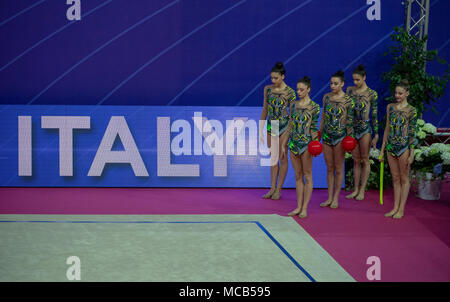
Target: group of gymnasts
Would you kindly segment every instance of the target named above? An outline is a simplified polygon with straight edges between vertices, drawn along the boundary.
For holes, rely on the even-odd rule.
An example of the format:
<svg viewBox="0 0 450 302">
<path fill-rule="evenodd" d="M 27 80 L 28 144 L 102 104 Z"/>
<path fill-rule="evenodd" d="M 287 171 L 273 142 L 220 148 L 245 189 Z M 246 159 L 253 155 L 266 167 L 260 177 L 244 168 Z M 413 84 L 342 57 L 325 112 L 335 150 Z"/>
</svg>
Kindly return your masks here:
<svg viewBox="0 0 450 302">
<path fill-rule="evenodd" d="M 366 71 L 364 65 L 359 65 L 352 73 L 354 85 L 343 91 L 345 76 L 343 71 L 339 71 L 331 76 L 330 85 L 331 91 L 323 96 L 322 112 L 319 127 L 318 125 L 320 106 L 310 98 L 311 80 L 306 76 L 297 81 L 296 92 L 284 82 L 286 73 L 283 63 L 279 62 L 270 70 L 272 84 L 264 87 L 264 103 L 260 120 L 267 120 L 267 144 L 270 149 L 272 138 L 278 136 L 279 152 L 279 160 L 271 168 L 271 189 L 262 198 L 279 199 L 288 168 L 287 152 L 289 148 L 291 162 L 295 171 L 297 207 L 287 215 L 306 218 L 308 206 L 313 190 L 312 168 L 313 156 L 308 149 L 308 145 L 315 140 L 323 143 L 323 152 L 327 169 L 328 199 L 319 205 L 323 207 L 338 208 L 339 196 L 344 178 L 344 167 L 345 151 L 341 142 L 349 135 L 356 140 L 355 148 L 351 151 L 354 164 L 354 191 L 345 197 L 349 199 L 363 200 L 370 169 L 369 153 L 371 147 L 375 149 L 378 140 L 377 93 L 366 85 Z M 398 219 L 403 217 L 410 186 L 409 170 L 414 159 L 415 131 L 417 116 L 417 110 L 408 103 L 409 85 L 407 80 L 402 80 L 395 89 L 396 102 L 387 105 L 387 117 L 379 160 L 383 162 L 385 150 L 393 180 L 394 196 L 394 208 L 384 216 Z M 259 132 L 260 140 L 264 140 L 263 130 Z M 273 125 L 275 120 L 278 125 L 278 130 Z"/>
</svg>

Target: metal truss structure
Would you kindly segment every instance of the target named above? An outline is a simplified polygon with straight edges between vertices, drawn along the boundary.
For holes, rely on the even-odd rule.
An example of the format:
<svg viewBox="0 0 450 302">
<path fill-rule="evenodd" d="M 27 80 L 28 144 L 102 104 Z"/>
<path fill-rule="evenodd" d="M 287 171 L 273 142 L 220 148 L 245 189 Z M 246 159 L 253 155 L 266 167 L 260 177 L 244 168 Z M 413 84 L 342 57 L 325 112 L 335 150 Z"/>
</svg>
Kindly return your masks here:
<svg viewBox="0 0 450 302">
<path fill-rule="evenodd" d="M 422 38 L 428 34 L 429 15 L 430 9 L 430 0 L 404 0 L 405 8 L 405 28 L 411 36 L 415 35 L 419 38 Z M 427 49 L 427 43 L 425 43 L 424 48 Z M 417 21 L 415 18 L 418 16 Z"/>
</svg>

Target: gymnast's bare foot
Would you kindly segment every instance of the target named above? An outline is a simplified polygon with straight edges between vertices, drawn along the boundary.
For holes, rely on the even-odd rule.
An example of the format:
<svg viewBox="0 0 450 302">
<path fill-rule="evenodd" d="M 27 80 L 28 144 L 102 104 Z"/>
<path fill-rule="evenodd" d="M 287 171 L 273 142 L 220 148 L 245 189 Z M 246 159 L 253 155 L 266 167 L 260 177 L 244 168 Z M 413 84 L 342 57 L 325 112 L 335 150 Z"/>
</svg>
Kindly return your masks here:
<svg viewBox="0 0 450 302">
<path fill-rule="evenodd" d="M 271 188 L 271 190 L 269 192 L 262 196 L 263 199 L 267 199 L 271 198 L 271 197 L 275 191 L 275 188 Z"/>
<path fill-rule="evenodd" d="M 280 199 L 281 195 L 281 190 L 276 189 L 274 193 L 272 194 L 271 198 L 272 200 L 276 200 Z"/>
<path fill-rule="evenodd" d="M 361 190 L 357 196 L 355 197 L 355 201 L 356 200 L 360 201 L 364 199 L 364 194 L 365 196 L 364 192 L 365 194 L 364 190 Z"/>
<path fill-rule="evenodd" d="M 332 202 L 332 200 L 328 199 L 328 200 L 320 204 L 320 207 L 325 207 L 329 206 Z"/>
<path fill-rule="evenodd" d="M 392 210 L 388 213 L 387 213 L 383 216 L 387 217 L 391 217 L 395 215 L 397 213 L 398 209 L 394 209 Z"/>
<path fill-rule="evenodd" d="M 335 201 L 334 199 L 330 206 L 330 208 L 336 209 L 337 207 L 338 209 L 338 200 L 336 199 Z"/>
<path fill-rule="evenodd" d="M 307 212 L 308 211 L 304 210 L 300 212 L 299 217 L 300 218 L 306 218 L 307 216 Z"/>
<path fill-rule="evenodd" d="M 395 219 L 400 219 L 404 216 L 404 212 L 400 211 L 399 211 L 392 217 Z"/>
<path fill-rule="evenodd" d="M 288 212 L 288 216 L 292 217 L 293 216 L 298 215 L 300 213 L 301 209 L 297 208 L 294 210 L 289 213 Z"/>
<path fill-rule="evenodd" d="M 358 191 L 355 191 L 350 194 L 346 196 L 345 197 L 345 198 L 350 199 L 351 199 L 358 195 Z"/>
</svg>

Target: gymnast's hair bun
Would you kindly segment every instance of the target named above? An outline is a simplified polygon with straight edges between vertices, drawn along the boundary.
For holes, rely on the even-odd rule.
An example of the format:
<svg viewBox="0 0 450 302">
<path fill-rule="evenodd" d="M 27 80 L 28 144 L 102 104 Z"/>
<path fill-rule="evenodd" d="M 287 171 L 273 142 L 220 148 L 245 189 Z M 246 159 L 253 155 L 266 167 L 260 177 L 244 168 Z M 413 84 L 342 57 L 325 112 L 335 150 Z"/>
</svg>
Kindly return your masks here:
<svg viewBox="0 0 450 302">
<path fill-rule="evenodd" d="M 339 79 L 343 82 L 345 82 L 345 73 L 341 70 L 337 71 L 335 74 L 334 73 L 332 77 L 334 77 L 341 78 Z"/>
<path fill-rule="evenodd" d="M 410 87 L 409 82 L 407 79 L 402 79 L 398 85 L 396 86 L 404 88 L 407 91 L 409 91 Z"/>
<path fill-rule="evenodd" d="M 276 72 L 282 74 L 280 75 L 284 75 L 286 71 L 285 72 L 285 68 L 282 62 L 277 62 L 273 67 L 271 71 L 272 72 Z"/>
<path fill-rule="evenodd" d="M 305 76 L 299 80 L 298 81 L 297 83 L 301 83 L 305 84 L 308 88 L 311 88 L 311 79 L 307 76 Z"/>
<path fill-rule="evenodd" d="M 354 69 L 353 74 L 357 74 L 363 76 L 363 77 L 366 76 L 366 70 L 364 65 L 362 64 L 359 65 Z"/>
</svg>

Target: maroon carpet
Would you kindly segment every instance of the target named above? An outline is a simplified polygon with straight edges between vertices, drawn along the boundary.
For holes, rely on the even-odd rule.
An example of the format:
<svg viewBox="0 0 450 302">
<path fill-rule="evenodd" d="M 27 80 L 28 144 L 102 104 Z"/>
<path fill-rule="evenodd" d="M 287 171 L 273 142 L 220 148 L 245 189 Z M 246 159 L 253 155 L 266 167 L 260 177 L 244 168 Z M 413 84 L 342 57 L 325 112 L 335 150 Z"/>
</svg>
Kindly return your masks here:
<svg viewBox="0 0 450 302">
<path fill-rule="evenodd" d="M 400 220 L 384 217 L 383 214 L 391 210 L 393 203 L 393 191 L 384 192 L 384 206 L 378 203 L 379 191 L 368 191 L 364 201 L 346 200 L 344 195 L 349 193 L 343 191 L 338 209 L 320 208 L 319 204 L 327 198 L 327 190 L 314 190 L 306 219 L 294 218 L 323 248 L 327 250 L 342 267 L 358 281 L 367 281 L 366 272 L 369 267 L 366 261 L 369 256 L 378 256 L 381 261 L 381 281 L 450 281 L 450 184 L 444 184 L 441 201 L 427 201 L 416 198 L 411 193 L 407 204 L 405 216 Z M 198 214 L 274 214 L 285 215 L 296 207 L 295 189 L 285 189 L 280 200 L 264 200 L 260 197 L 268 190 L 262 189 L 177 189 L 173 188 L 155 189 L 129 188 L 0 188 L 0 214 L 97 214 L 108 215 L 145 214 L 149 215 Z"/>
</svg>

